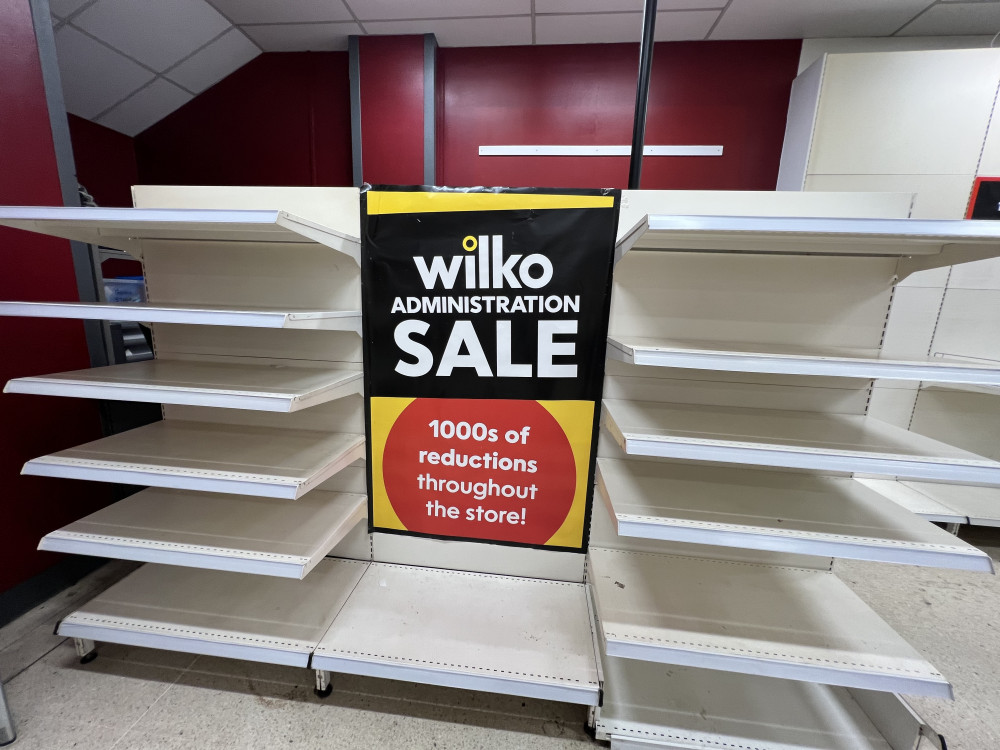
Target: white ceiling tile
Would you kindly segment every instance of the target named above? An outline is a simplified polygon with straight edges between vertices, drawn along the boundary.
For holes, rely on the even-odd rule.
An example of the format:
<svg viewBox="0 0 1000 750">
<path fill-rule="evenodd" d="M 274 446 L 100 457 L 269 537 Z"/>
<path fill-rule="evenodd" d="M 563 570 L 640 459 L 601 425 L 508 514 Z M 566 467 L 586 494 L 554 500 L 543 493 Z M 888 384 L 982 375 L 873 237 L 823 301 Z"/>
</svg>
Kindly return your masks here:
<svg viewBox="0 0 1000 750">
<path fill-rule="evenodd" d="M 603 13 L 598 14 L 550 15 L 536 17 L 536 43 L 541 44 L 615 43 L 640 41 L 642 34 L 642 13 Z M 659 41 L 702 40 L 720 14 L 718 10 L 658 12 L 654 38 Z"/>
<path fill-rule="evenodd" d="M 210 87 L 260 54 L 261 49 L 237 29 L 233 28 L 221 37 L 193 55 L 165 74 L 169 79 L 196 94 Z"/>
<path fill-rule="evenodd" d="M 718 18 L 721 10 L 709 10 L 677 11 L 672 12 L 658 13 L 656 23 L 654 37 L 656 41 L 676 41 L 703 40 Z M 641 36 L 641 26 L 636 40 L 638 42 Z"/>
<path fill-rule="evenodd" d="M 98 119 L 98 123 L 130 136 L 136 135 L 177 109 L 191 99 L 192 95 L 174 84 L 161 78 L 135 94 Z"/>
<path fill-rule="evenodd" d="M 162 0 L 148 1 L 126 0 L 99 0 L 73 19 L 73 24 L 83 29 L 135 59 L 159 71 L 170 67 L 227 29 L 231 24 L 217 11 L 202 0 Z"/>
<path fill-rule="evenodd" d="M 364 26 L 370 35 L 390 35 L 434 33 L 439 44 L 445 47 L 531 45 L 531 16 L 475 19 L 456 19 L 409 21 L 367 22 Z"/>
<path fill-rule="evenodd" d="M 642 11 L 644 7 L 644 0 L 535 0 L 535 14 L 562 13 L 588 13 L 609 12 Z M 671 10 L 712 9 L 722 9 L 726 4 L 726 0 L 659 0 L 657 5 L 658 11 Z"/>
<path fill-rule="evenodd" d="M 624 12 L 629 11 L 642 11 L 644 7 L 644 0 L 618 0 L 612 3 L 607 0 L 535 0 L 535 14 L 562 13 L 580 13 L 618 11 Z"/>
<path fill-rule="evenodd" d="M 208 0 L 235 24 L 254 23 L 292 23 L 346 21 L 353 20 L 342 0 Z"/>
<path fill-rule="evenodd" d="M 63 26 L 55 34 L 58 61 L 66 106 L 69 112 L 85 118 L 92 118 L 142 86 L 154 77 L 152 73 L 70 26 Z"/>
<path fill-rule="evenodd" d="M 418 0 L 347 0 L 358 19 L 363 22 L 370 20 L 453 18 L 531 14 L 531 0 Z"/>
<path fill-rule="evenodd" d="M 251 25 L 241 27 L 260 48 L 266 52 L 281 51 L 317 51 L 346 50 L 348 46 L 348 35 L 361 35 L 362 30 L 355 22 L 343 23 Z"/>
<path fill-rule="evenodd" d="M 994 33 L 1000 30 L 1000 3 L 966 2 L 934 6 L 898 32 L 900 36 L 916 36 L 965 35 L 982 34 L 985 30 Z"/>
<path fill-rule="evenodd" d="M 821 0 L 734 0 L 712 34 L 712 39 L 753 39 L 885 36 L 890 35 L 927 7 L 931 0 Z"/>
<path fill-rule="evenodd" d="M 60 18 L 65 18 L 73 13 L 88 2 L 88 0 L 50 0 L 49 5 L 51 14 Z"/>
</svg>

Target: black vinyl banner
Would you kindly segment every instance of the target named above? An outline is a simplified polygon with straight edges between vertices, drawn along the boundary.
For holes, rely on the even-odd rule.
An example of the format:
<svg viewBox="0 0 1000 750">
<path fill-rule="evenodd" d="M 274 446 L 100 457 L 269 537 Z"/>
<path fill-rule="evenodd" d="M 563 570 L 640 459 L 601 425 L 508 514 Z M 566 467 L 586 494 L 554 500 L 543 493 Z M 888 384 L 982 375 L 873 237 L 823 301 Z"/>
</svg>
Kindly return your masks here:
<svg viewBox="0 0 1000 750">
<path fill-rule="evenodd" d="M 370 526 L 372 530 L 573 550 L 584 550 L 591 494 L 598 411 L 603 382 L 612 270 L 620 191 L 483 188 L 462 189 L 377 186 L 362 191 L 362 275 L 370 488 Z"/>
</svg>

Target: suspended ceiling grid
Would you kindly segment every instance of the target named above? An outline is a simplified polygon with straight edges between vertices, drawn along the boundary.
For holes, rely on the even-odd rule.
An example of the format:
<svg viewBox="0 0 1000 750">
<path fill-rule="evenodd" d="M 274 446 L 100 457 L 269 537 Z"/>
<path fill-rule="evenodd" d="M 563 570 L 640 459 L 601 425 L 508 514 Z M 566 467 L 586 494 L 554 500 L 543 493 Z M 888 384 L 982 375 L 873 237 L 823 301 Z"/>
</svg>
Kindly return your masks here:
<svg viewBox="0 0 1000 750">
<path fill-rule="evenodd" d="M 345 50 L 349 35 L 435 34 L 441 46 L 492 46 L 635 42 L 640 38 L 643 0 L 271 0 L 50 0 L 67 111 L 131 136 L 136 135 L 264 51 Z M 977 35 L 1000 29 L 1000 2 L 935 0 L 659 0 L 656 35 L 658 41 L 801 38 Z"/>
</svg>

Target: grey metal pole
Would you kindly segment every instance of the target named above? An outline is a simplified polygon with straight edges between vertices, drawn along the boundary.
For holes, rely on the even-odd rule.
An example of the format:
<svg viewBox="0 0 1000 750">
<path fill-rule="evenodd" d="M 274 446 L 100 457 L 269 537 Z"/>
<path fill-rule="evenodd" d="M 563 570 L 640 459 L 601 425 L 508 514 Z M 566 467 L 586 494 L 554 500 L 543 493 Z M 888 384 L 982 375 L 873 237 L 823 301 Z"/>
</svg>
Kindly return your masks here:
<svg viewBox="0 0 1000 750">
<path fill-rule="evenodd" d="M 424 160 L 423 181 L 425 185 L 436 185 L 436 57 L 438 45 L 434 34 L 429 33 L 424 35 L 424 101 L 423 114 L 424 136 Z"/>
<path fill-rule="evenodd" d="M 351 120 L 352 146 L 352 168 L 354 187 L 361 187 L 363 183 L 361 100 L 360 85 L 360 56 L 359 37 L 351 34 L 348 38 Z"/>
<path fill-rule="evenodd" d="M 654 43 L 654 36 L 657 6 L 657 0 L 644 0 L 643 32 L 640 50 L 640 64 L 634 118 L 628 186 L 630 190 L 638 190 L 640 185 L 650 78 Z"/>
<path fill-rule="evenodd" d="M 7 704 L 6 698 L 2 683 L 0 681 L 0 746 L 12 743 L 16 738 L 16 731 L 11 713 Z"/>
<path fill-rule="evenodd" d="M 80 198 L 68 121 L 64 101 L 48 0 L 30 0 L 30 5 L 49 116 L 58 173 L 64 206 L 80 207 Z M 92 247 L 80 241 L 71 241 L 70 245 L 80 302 L 96 302 L 100 300 L 100 265 L 95 260 Z M 108 355 L 110 344 L 105 339 L 106 325 L 103 321 L 87 320 L 83 323 L 91 366 L 96 367 L 110 364 Z"/>
</svg>

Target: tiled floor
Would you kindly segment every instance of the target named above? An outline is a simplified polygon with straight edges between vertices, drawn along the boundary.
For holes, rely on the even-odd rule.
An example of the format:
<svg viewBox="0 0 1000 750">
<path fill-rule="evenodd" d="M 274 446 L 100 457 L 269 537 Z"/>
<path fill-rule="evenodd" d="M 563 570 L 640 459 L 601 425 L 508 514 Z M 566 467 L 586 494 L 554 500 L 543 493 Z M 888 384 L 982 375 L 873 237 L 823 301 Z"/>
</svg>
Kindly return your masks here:
<svg viewBox="0 0 1000 750">
<path fill-rule="evenodd" d="M 334 675 L 334 694 L 323 700 L 314 695 L 307 670 L 101 644 L 98 660 L 81 666 L 70 642 L 51 634 L 55 623 L 64 614 L 130 570 L 130 564 L 112 563 L 63 594 L 0 630 L 0 669 L 20 735 L 11 750 L 113 749 L 234 748 L 385 749 L 585 748 L 597 746 L 584 732 L 584 707 L 359 677 Z M 916 698 L 911 702 L 931 725 L 946 736 L 950 750 L 992 750 L 1000 745 L 1000 580 L 989 575 L 840 561 L 836 571 L 955 684 L 955 702 Z M 988 545 L 997 543 L 994 535 L 976 540 Z M 1000 547 L 987 547 L 996 560 Z"/>
</svg>

